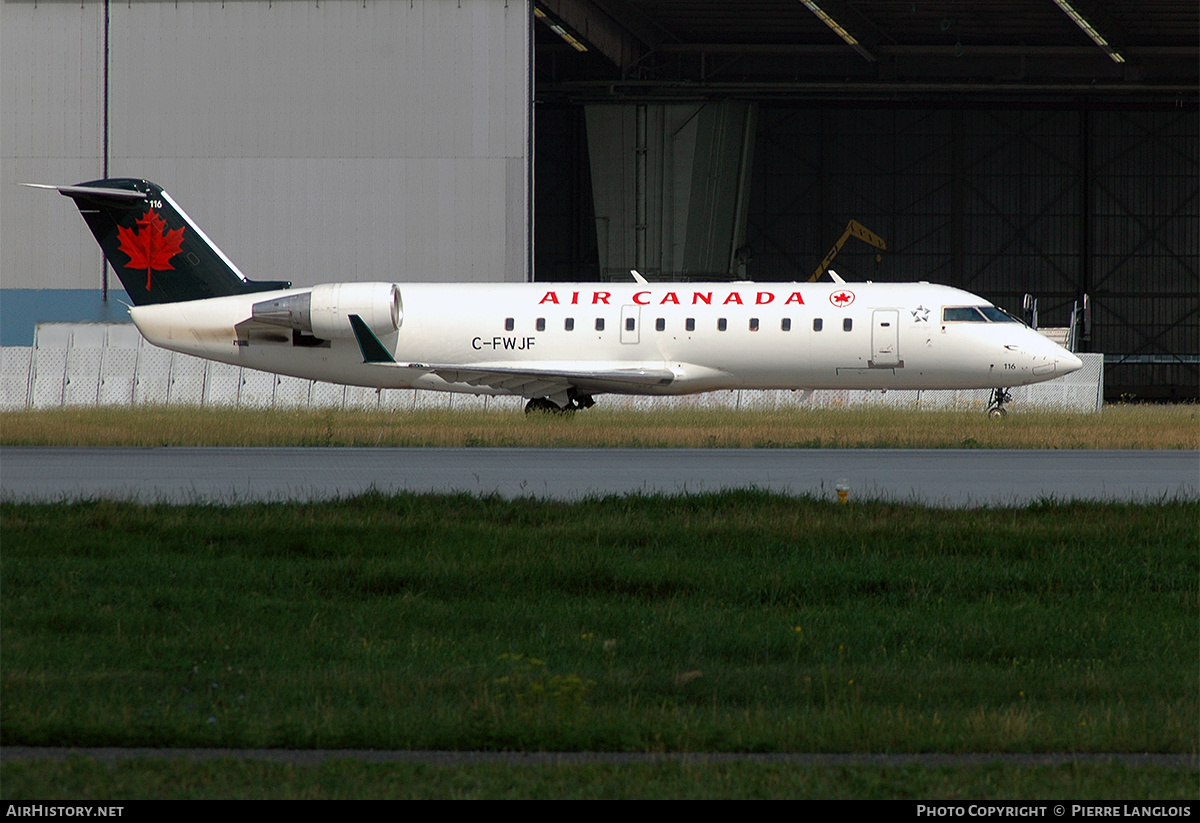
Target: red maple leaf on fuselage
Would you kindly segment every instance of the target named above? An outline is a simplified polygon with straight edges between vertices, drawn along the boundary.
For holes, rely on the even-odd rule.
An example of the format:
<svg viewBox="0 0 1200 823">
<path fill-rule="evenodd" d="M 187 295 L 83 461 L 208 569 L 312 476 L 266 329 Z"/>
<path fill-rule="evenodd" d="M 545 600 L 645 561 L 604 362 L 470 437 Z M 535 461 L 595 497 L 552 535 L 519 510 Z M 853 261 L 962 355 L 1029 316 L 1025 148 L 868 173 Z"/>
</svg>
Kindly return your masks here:
<svg viewBox="0 0 1200 823">
<path fill-rule="evenodd" d="M 129 255 L 130 261 L 125 267 L 136 269 L 147 269 L 147 292 L 151 287 L 151 274 L 153 270 L 174 270 L 169 260 L 180 252 L 184 228 L 167 231 L 165 222 L 154 209 L 149 209 L 144 215 L 136 219 L 137 231 L 118 225 L 118 234 L 120 242 L 119 250 Z"/>
</svg>

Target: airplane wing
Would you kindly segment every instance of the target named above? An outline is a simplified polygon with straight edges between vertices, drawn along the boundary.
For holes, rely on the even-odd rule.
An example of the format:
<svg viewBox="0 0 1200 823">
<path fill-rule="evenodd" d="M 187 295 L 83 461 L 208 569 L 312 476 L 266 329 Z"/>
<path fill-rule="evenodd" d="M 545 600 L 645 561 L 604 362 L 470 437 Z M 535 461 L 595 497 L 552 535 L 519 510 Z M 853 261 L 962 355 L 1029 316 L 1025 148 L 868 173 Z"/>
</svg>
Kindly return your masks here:
<svg viewBox="0 0 1200 823">
<path fill-rule="evenodd" d="M 560 368 L 519 365 L 476 365 L 396 363 L 402 368 L 425 371 L 436 375 L 448 382 L 487 387 L 506 391 L 526 397 L 552 397 L 574 387 L 588 393 L 609 391 L 613 392 L 649 386 L 670 384 L 675 378 L 675 373 L 669 369 L 641 367 L 603 368 Z"/>
<path fill-rule="evenodd" d="M 671 384 L 677 375 L 672 370 L 655 366 L 584 367 L 578 368 L 562 365 L 505 364 L 397 363 L 358 315 L 350 315 L 349 319 L 365 362 L 371 365 L 421 371 L 435 375 L 449 383 L 461 383 L 472 386 L 483 386 L 531 398 L 565 396 L 569 389 L 575 388 L 586 392 L 620 392 L 635 388 Z"/>
</svg>

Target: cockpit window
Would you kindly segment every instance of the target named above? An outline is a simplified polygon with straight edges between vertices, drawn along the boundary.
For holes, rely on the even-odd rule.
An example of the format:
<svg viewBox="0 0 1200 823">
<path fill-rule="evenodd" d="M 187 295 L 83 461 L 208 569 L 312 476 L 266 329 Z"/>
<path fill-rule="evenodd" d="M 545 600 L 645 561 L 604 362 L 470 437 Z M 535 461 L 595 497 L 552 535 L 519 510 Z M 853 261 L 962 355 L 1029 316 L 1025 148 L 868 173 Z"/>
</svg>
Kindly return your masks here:
<svg viewBox="0 0 1200 823">
<path fill-rule="evenodd" d="M 1020 323 L 1020 321 L 1003 310 L 994 306 L 985 306 L 978 309 L 986 316 L 989 321 L 996 322 L 1003 322 L 1008 323 L 1013 322 Z"/>
<path fill-rule="evenodd" d="M 943 322 L 987 322 L 985 317 L 976 307 L 945 307 L 943 310 Z"/>
<path fill-rule="evenodd" d="M 1008 323 L 1020 321 L 995 306 L 972 306 L 968 307 L 943 307 L 943 322 L 999 322 Z"/>
</svg>

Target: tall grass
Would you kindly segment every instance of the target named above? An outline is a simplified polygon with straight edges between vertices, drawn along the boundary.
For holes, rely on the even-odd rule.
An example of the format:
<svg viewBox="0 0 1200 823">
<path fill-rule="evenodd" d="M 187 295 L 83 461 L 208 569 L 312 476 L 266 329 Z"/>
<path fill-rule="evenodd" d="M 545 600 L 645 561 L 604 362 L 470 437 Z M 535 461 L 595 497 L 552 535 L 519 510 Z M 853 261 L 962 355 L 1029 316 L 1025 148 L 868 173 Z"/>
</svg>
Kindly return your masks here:
<svg viewBox="0 0 1200 823">
<path fill-rule="evenodd" d="M 445 411 L 264 410 L 174 407 L 105 407 L 0 413 L 0 445 L 124 446 L 485 446 L 747 448 L 798 447 L 873 448 L 1200 449 L 1198 406 L 1107 406 L 1100 414 L 1024 411 L 996 421 L 977 411 L 921 411 L 879 408 L 737 411 L 726 409 L 684 409 L 645 411 L 597 408 L 574 414 L 525 416 L 519 412 Z"/>
</svg>

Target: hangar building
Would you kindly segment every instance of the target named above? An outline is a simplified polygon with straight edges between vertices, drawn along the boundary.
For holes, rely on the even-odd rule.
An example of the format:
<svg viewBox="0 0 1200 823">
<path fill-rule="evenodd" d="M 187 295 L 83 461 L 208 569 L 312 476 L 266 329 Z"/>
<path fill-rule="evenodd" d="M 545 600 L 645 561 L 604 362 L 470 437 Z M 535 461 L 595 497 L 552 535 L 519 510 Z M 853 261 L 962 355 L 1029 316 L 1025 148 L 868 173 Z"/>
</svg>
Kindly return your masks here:
<svg viewBox="0 0 1200 823">
<path fill-rule="evenodd" d="M 851 237 L 833 266 L 849 280 L 930 280 L 965 287 L 1018 314 L 1035 301 L 1041 326 L 1071 327 L 1078 350 L 1104 352 L 1109 397 L 1195 398 L 1200 384 L 1200 12 L 1194 0 L 1024 0 L 865 2 L 858 0 L 224 0 L 0 0 L 0 335 L 5 346 L 29 346 L 34 321 L 122 319 L 122 293 L 70 203 L 17 182 L 75 183 L 110 176 L 142 176 L 164 185 L 249 276 L 308 285 L 331 280 L 550 281 L 626 278 L 630 267 L 657 279 L 806 280 L 853 219 L 887 242 L 886 252 Z"/>
</svg>

